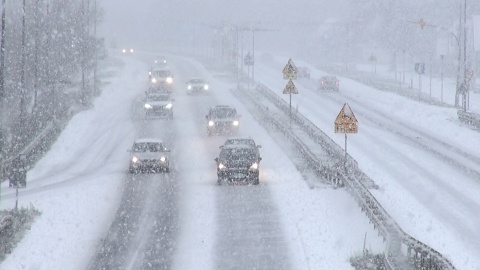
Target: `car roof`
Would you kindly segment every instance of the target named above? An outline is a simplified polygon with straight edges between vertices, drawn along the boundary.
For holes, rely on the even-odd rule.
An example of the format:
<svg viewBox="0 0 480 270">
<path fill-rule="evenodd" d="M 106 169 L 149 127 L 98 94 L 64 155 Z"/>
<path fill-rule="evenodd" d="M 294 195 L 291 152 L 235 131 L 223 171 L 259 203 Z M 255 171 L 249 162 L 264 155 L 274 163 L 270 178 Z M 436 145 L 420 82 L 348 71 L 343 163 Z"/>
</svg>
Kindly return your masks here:
<svg viewBox="0 0 480 270">
<path fill-rule="evenodd" d="M 234 107 L 227 105 L 215 105 L 217 106 L 212 106 L 211 109 L 222 109 L 226 108 L 231 109 L 235 109 Z"/>
<path fill-rule="evenodd" d="M 136 140 L 135 139 L 135 143 L 149 143 L 147 142 L 154 143 L 162 143 L 163 145 L 163 140 L 155 138 L 140 138 Z"/>
<path fill-rule="evenodd" d="M 255 142 L 253 138 L 249 137 L 231 137 L 227 138 L 225 142 L 230 141 L 228 140 L 243 141 L 251 141 Z"/>
<path fill-rule="evenodd" d="M 226 150 L 235 149 L 250 149 L 254 148 L 250 145 L 246 144 L 228 144 L 230 145 L 226 145 L 221 148 L 222 149 L 228 149 Z"/>
</svg>

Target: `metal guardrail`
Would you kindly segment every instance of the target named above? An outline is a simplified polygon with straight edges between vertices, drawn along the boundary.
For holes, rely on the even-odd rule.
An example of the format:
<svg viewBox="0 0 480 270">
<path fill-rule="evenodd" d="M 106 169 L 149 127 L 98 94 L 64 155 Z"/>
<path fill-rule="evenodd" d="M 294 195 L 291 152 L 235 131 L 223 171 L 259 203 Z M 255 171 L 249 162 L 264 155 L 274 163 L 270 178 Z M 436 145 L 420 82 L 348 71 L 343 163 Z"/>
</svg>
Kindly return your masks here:
<svg viewBox="0 0 480 270">
<path fill-rule="evenodd" d="M 456 269 L 449 260 L 444 257 L 437 251 L 416 239 L 405 233 L 394 220 L 380 204 L 360 180 L 358 177 L 356 162 L 352 157 L 348 156 L 349 170 L 340 172 L 343 181 L 350 194 L 354 197 L 361 208 L 372 222 L 375 227 L 387 242 L 387 247 L 384 258 L 386 266 L 392 269 L 408 269 L 414 267 L 414 269 L 438 269 L 451 270 Z M 292 119 L 304 129 L 315 141 L 323 146 L 331 158 L 335 160 L 344 160 L 344 150 L 306 118 L 299 113 L 292 114 Z M 256 93 L 260 93 L 287 115 L 290 109 L 288 104 L 266 86 L 259 84 L 256 89 Z M 408 253 L 404 258 L 400 258 L 402 244 L 407 247 Z M 338 177 L 338 171 L 334 171 L 330 169 L 323 172 L 329 174 L 335 173 L 334 177 Z M 416 263 L 418 255 L 420 258 L 420 265 L 417 267 Z M 407 257 L 414 251 L 413 258 Z M 293 133 L 288 137 L 296 137 Z M 309 158 L 313 162 L 315 158 Z M 412 260 L 414 265 L 410 265 Z"/>
<path fill-rule="evenodd" d="M 474 113 L 461 110 L 458 110 L 457 113 L 458 117 L 460 121 L 465 123 L 469 125 L 478 129 L 480 129 L 480 115 Z"/>
<path fill-rule="evenodd" d="M 0 166 L 0 182 L 4 181 L 6 176 L 5 173 L 7 169 L 13 161 L 21 155 L 27 155 L 37 148 L 40 143 L 44 141 L 42 140 L 47 136 L 57 127 L 57 123 L 53 121 L 52 121 L 40 132 L 36 138 L 32 141 L 23 149 L 18 153 L 6 159 L 1 161 Z"/>
</svg>

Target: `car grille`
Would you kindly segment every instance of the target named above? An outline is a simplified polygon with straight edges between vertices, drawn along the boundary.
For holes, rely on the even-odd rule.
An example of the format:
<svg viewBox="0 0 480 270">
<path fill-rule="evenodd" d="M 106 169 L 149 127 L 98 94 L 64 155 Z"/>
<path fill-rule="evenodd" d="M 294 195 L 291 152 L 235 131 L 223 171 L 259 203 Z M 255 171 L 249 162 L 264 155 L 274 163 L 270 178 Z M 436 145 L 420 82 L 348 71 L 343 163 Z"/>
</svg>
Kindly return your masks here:
<svg viewBox="0 0 480 270">
<path fill-rule="evenodd" d="M 216 122 L 215 125 L 217 127 L 228 127 L 232 126 L 232 122 L 230 121 L 226 121 L 222 122 Z"/>
</svg>

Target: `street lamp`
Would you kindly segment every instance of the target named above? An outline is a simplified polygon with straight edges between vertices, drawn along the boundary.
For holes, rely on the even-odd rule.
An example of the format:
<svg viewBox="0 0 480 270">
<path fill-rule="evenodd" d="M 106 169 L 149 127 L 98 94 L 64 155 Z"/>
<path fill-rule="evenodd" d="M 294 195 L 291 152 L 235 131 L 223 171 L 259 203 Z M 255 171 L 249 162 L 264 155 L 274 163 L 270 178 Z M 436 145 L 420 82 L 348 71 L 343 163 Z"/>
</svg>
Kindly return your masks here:
<svg viewBox="0 0 480 270">
<path fill-rule="evenodd" d="M 467 80 L 466 79 L 466 35 L 464 35 L 464 58 L 462 64 L 462 48 L 459 37 L 449 30 L 443 27 L 434 25 L 428 24 L 422 19 L 415 23 L 419 24 L 422 30 L 423 30 L 425 26 L 441 29 L 450 34 L 454 37 L 457 43 L 458 49 L 458 56 L 457 75 L 456 90 L 455 105 L 458 106 L 458 94 L 461 92 L 465 92 L 466 90 L 462 88 L 466 87 Z M 443 54 L 442 57 L 442 102 L 443 100 Z M 461 84 L 460 80 L 461 68 L 461 64 L 464 70 L 463 77 L 463 81 Z M 465 2 L 465 9 L 466 7 L 466 0 Z M 465 103 L 465 99 L 464 101 L 463 103 Z"/>
</svg>

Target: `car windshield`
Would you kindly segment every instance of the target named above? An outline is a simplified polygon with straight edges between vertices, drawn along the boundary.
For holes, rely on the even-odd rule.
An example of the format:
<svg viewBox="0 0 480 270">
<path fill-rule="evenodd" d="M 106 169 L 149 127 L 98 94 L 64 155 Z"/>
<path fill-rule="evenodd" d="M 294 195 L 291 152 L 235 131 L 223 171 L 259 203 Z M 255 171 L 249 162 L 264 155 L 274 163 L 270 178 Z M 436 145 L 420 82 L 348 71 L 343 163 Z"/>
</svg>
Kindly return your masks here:
<svg viewBox="0 0 480 270">
<path fill-rule="evenodd" d="M 201 79 L 192 79 L 191 78 L 190 83 L 196 84 L 200 84 L 205 82 Z"/>
<path fill-rule="evenodd" d="M 236 112 L 235 109 L 229 108 L 223 108 L 219 109 L 215 109 L 211 110 L 210 116 L 214 118 L 231 118 L 236 116 Z"/>
<path fill-rule="evenodd" d="M 170 96 L 168 95 L 148 95 L 147 97 L 147 101 L 166 101 L 170 100 Z"/>
<path fill-rule="evenodd" d="M 231 160 L 237 161 L 240 160 L 250 160 L 255 159 L 255 152 L 250 148 L 226 148 L 221 151 L 220 155 L 220 159 Z"/>
<path fill-rule="evenodd" d="M 152 142 L 139 142 L 134 144 L 132 150 L 135 152 L 161 152 L 165 149 L 162 143 Z"/>
<path fill-rule="evenodd" d="M 253 139 L 233 138 L 235 139 L 227 139 L 224 144 L 225 145 L 247 145 L 254 146 L 256 145 Z"/>
<path fill-rule="evenodd" d="M 336 77 L 328 76 L 324 76 L 326 77 L 322 77 L 321 80 L 323 81 L 332 82 L 337 80 Z"/>
<path fill-rule="evenodd" d="M 156 71 L 152 71 L 152 75 L 154 76 L 161 77 L 167 77 L 171 75 L 171 72 L 170 71 L 162 70 L 154 70 Z"/>
</svg>

